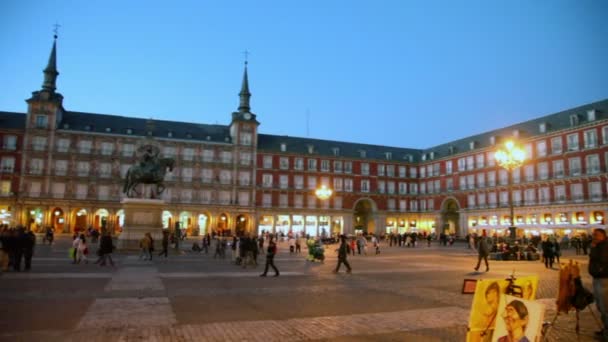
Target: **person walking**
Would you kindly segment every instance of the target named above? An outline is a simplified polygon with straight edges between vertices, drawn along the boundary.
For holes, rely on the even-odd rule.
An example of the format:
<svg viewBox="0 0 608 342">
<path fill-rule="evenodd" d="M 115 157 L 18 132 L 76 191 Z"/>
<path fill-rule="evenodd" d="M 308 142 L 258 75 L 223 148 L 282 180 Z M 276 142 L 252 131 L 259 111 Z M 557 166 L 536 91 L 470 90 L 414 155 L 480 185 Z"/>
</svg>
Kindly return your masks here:
<svg viewBox="0 0 608 342">
<path fill-rule="evenodd" d="M 99 266 L 106 266 L 106 260 L 109 260 L 110 265 L 114 267 L 114 263 L 111 255 L 114 249 L 112 237 L 109 231 L 105 231 L 102 235 L 100 239 L 99 246 L 100 259 Z"/>
<path fill-rule="evenodd" d="M 158 256 L 160 256 L 164 255 L 166 259 L 168 257 L 168 253 L 169 237 L 169 232 L 167 231 L 163 231 L 163 235 L 162 239 L 161 244 L 162 249 Z"/>
<path fill-rule="evenodd" d="M 76 232 L 73 236 L 72 249 L 71 254 L 73 261 L 72 263 L 75 264 L 77 263 L 77 251 L 80 240 L 79 236 Z"/>
<path fill-rule="evenodd" d="M 144 237 L 140 240 L 140 247 L 141 251 L 140 254 L 139 259 L 147 260 L 151 260 L 150 249 L 151 244 L 151 240 L 149 237 L 149 233 L 146 233 Z"/>
<path fill-rule="evenodd" d="M 603 324 L 603 329 L 595 333 L 597 337 L 604 341 L 608 341 L 608 241 L 605 230 L 601 229 L 594 229 L 592 235 L 592 240 L 589 258 L 588 272 L 593 278 L 593 292 L 597 308 L 601 315 L 601 320 Z"/>
<path fill-rule="evenodd" d="M 31 230 L 27 230 L 22 236 L 22 242 L 23 254 L 25 266 L 25 271 L 29 271 L 31 268 L 31 263 L 33 255 L 36 242 L 36 237 Z"/>
<path fill-rule="evenodd" d="M 88 264 L 88 257 L 87 259 L 88 251 L 88 246 L 86 242 L 85 234 L 81 234 L 78 240 L 78 244 L 76 250 L 77 257 L 76 258 L 76 263 L 79 263 L 84 260 L 84 262 Z"/>
<path fill-rule="evenodd" d="M 338 262 L 336 267 L 333 273 L 338 273 L 341 264 L 344 264 L 347 269 L 347 273 L 351 273 L 352 271 L 351 267 L 347 261 L 347 257 L 349 253 L 349 247 L 346 242 L 346 238 L 343 234 L 340 238 L 340 245 L 338 249 Z"/>
<path fill-rule="evenodd" d="M 489 247 L 487 243 L 487 237 L 485 236 L 481 236 L 477 244 L 478 257 L 478 261 L 474 271 L 478 271 L 482 260 L 483 259 L 485 263 L 486 267 L 486 272 L 490 271 L 489 270 L 488 258 L 489 254 Z"/>
<path fill-rule="evenodd" d="M 270 238 L 268 245 L 266 257 L 266 263 L 264 272 L 259 276 L 262 277 L 266 277 L 268 272 L 269 266 L 273 268 L 275 272 L 275 277 L 279 277 L 279 271 L 275 265 L 274 262 L 274 256 L 275 256 L 277 252 L 277 248 L 272 238 Z"/>
<path fill-rule="evenodd" d="M 547 268 L 553 268 L 554 258 L 554 246 L 552 242 L 548 237 L 543 243 L 542 241 L 542 248 L 545 266 Z"/>
</svg>

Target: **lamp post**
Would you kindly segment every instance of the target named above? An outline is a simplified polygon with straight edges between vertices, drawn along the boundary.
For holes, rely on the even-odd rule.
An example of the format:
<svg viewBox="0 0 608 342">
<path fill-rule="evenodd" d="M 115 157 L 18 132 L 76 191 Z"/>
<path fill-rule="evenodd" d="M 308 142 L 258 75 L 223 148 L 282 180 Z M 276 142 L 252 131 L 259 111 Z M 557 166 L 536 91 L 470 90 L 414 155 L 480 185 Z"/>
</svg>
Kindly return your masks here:
<svg viewBox="0 0 608 342">
<path fill-rule="evenodd" d="M 510 210 L 510 237 L 515 239 L 515 229 L 514 210 L 512 190 L 512 171 L 517 168 L 521 167 L 525 159 L 525 151 L 515 145 L 513 141 L 510 140 L 505 143 L 504 148 L 500 149 L 495 152 L 495 159 L 500 167 L 506 170 L 508 174 L 508 199 Z"/>
<path fill-rule="evenodd" d="M 322 185 L 321 187 L 315 190 L 315 194 L 317 198 L 324 201 L 329 199 L 333 193 L 332 189 L 328 188 L 326 185 Z M 328 224 L 328 228 L 331 232 L 331 220 L 328 214 L 328 218 L 327 222 Z"/>
</svg>

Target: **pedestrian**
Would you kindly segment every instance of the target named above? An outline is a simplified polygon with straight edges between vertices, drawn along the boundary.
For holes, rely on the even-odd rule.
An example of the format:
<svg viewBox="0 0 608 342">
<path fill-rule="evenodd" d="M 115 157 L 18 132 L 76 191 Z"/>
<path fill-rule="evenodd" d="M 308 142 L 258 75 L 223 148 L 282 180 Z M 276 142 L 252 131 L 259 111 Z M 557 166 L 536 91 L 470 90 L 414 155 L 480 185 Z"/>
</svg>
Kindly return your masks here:
<svg viewBox="0 0 608 342">
<path fill-rule="evenodd" d="M 76 253 L 77 257 L 76 258 L 76 262 L 79 263 L 84 260 L 85 263 L 88 264 L 88 257 L 87 259 L 88 251 L 88 247 L 86 241 L 85 235 L 81 234 L 78 240 L 78 243 L 76 249 Z"/>
<path fill-rule="evenodd" d="M 3 228 L 0 232 L 0 241 L 1 245 L 0 254 L 0 269 L 4 272 L 8 271 L 9 265 L 9 232 L 7 228 Z"/>
<path fill-rule="evenodd" d="M 79 236 L 76 232 L 75 234 L 74 232 L 72 245 L 71 252 L 71 256 L 73 260 L 73 262 L 71 263 L 76 264 L 77 262 L 77 250 L 80 240 Z"/>
<path fill-rule="evenodd" d="M 351 238 L 350 241 L 350 252 L 351 252 L 354 257 L 355 255 L 355 247 L 356 243 L 355 238 Z"/>
<path fill-rule="evenodd" d="M 214 259 L 218 257 L 222 258 L 221 249 L 221 242 L 219 238 L 217 236 L 215 239 L 216 242 L 215 247 Z"/>
<path fill-rule="evenodd" d="M 159 252 L 159 256 L 164 255 L 166 259 L 168 256 L 169 235 L 169 232 L 167 231 L 163 231 L 163 235 L 161 243 L 162 249 L 160 253 Z"/>
<path fill-rule="evenodd" d="M 264 236 L 263 234 L 259 236 L 258 243 L 258 247 L 260 254 L 264 254 Z"/>
<path fill-rule="evenodd" d="M 295 244 L 295 250 L 296 254 L 300 254 L 301 252 L 301 239 L 296 233 Z"/>
<path fill-rule="evenodd" d="M 279 271 L 275 265 L 274 262 L 274 256 L 275 256 L 277 252 L 277 248 L 272 238 L 270 238 L 268 245 L 266 257 L 266 263 L 264 272 L 259 276 L 262 277 L 266 277 L 268 272 L 269 266 L 273 268 L 275 272 L 275 277 L 279 277 Z"/>
<path fill-rule="evenodd" d="M 543 242 L 542 243 L 542 248 L 545 266 L 547 268 L 553 268 L 554 258 L 554 247 L 552 241 L 548 238 Z"/>
<path fill-rule="evenodd" d="M 8 247 L 11 247 L 13 258 L 12 264 L 14 271 L 19 272 L 21 269 L 21 261 L 23 256 L 24 244 L 24 233 L 22 228 L 17 228 L 19 229 L 13 231 L 11 244 L 13 245 Z"/>
<path fill-rule="evenodd" d="M 375 235 L 372 235 L 372 239 L 371 241 L 373 246 L 375 250 L 375 255 L 380 254 L 380 249 L 379 242 Z"/>
<path fill-rule="evenodd" d="M 592 235 L 592 240 L 589 258 L 588 272 L 593 278 L 593 292 L 597 307 L 601 315 L 601 319 L 603 326 L 603 330 L 596 332 L 596 336 L 604 341 L 608 340 L 608 242 L 605 230 L 601 229 L 594 229 Z"/>
<path fill-rule="evenodd" d="M 487 237 L 485 236 L 481 236 L 477 244 L 478 258 L 478 262 L 475 268 L 474 267 L 475 271 L 478 271 L 482 260 L 483 259 L 485 263 L 486 267 L 486 272 L 490 271 L 489 270 L 488 258 L 489 252 L 489 247 L 487 243 Z"/>
<path fill-rule="evenodd" d="M 107 231 L 102 234 L 99 244 L 100 263 L 99 261 L 100 266 L 106 266 L 106 260 L 109 260 L 110 265 L 114 267 L 114 263 L 111 255 L 114 249 L 112 237 L 109 231 Z"/>
<path fill-rule="evenodd" d="M 31 263 L 33 255 L 36 242 L 36 237 L 31 230 L 27 230 L 22 236 L 22 242 L 23 254 L 25 266 L 25 271 L 29 271 L 31 268 Z"/>
<path fill-rule="evenodd" d="M 346 242 L 346 238 L 343 234 L 340 239 L 340 245 L 338 249 L 338 262 L 336 267 L 333 273 L 338 273 L 341 264 L 344 264 L 347 269 L 347 273 L 351 273 L 352 271 L 351 267 L 347 261 L 347 257 L 349 253 L 349 247 L 347 243 Z"/>
<path fill-rule="evenodd" d="M 151 260 L 150 250 L 151 240 L 149 237 L 149 233 L 146 233 L 142 239 L 140 241 L 140 250 L 141 248 L 139 259 L 147 260 Z"/>
</svg>

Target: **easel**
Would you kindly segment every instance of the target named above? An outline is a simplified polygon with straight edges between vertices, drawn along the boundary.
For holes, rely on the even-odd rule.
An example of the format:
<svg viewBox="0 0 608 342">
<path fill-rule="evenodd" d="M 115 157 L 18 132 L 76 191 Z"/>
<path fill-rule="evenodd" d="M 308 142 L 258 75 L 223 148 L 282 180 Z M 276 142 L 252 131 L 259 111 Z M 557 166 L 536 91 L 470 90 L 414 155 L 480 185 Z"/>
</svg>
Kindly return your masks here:
<svg viewBox="0 0 608 342">
<path fill-rule="evenodd" d="M 546 341 L 549 331 L 555 324 L 561 312 L 568 314 L 573 308 L 576 312 L 576 324 L 575 331 L 578 338 L 580 331 L 580 313 L 582 310 L 577 309 L 572 306 L 571 301 L 575 294 L 575 289 L 574 280 L 580 276 L 580 271 L 579 264 L 571 259 L 570 259 L 568 264 L 561 263 L 560 266 L 559 280 L 558 297 L 556 303 L 557 309 L 556 314 L 551 323 L 544 323 L 542 329 L 542 334 L 543 338 L 542 341 Z M 587 306 L 593 317 L 600 327 L 602 326 L 590 306 Z"/>
</svg>

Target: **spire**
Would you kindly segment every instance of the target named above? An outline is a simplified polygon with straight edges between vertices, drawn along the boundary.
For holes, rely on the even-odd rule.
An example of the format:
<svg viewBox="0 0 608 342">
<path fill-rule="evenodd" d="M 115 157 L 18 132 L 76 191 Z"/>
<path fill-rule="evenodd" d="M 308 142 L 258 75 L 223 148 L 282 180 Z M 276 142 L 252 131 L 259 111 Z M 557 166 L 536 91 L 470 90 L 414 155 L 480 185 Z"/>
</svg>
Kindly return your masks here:
<svg viewBox="0 0 608 342">
<path fill-rule="evenodd" d="M 57 35 L 55 31 L 53 44 L 51 52 L 49 58 L 47 66 L 44 70 L 44 81 L 42 87 L 42 89 L 49 92 L 54 93 L 56 89 L 56 79 L 59 74 L 57 70 L 56 59 L 56 47 Z"/>
<path fill-rule="evenodd" d="M 246 60 L 245 62 L 245 66 L 242 84 L 241 90 L 239 94 L 240 100 L 240 104 L 238 108 L 239 112 L 245 113 L 250 111 L 250 99 L 251 95 L 249 91 L 248 79 L 247 66 L 248 62 Z"/>
</svg>

